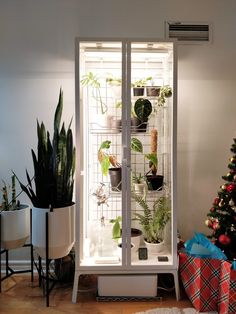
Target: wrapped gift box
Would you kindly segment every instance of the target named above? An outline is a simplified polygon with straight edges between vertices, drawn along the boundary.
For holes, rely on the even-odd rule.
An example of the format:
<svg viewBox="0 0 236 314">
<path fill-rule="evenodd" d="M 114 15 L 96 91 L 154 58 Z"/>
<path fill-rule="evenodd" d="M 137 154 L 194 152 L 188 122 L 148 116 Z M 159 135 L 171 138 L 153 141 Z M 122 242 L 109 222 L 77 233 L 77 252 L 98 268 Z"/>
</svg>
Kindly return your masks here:
<svg viewBox="0 0 236 314">
<path fill-rule="evenodd" d="M 181 279 L 186 292 L 195 309 L 201 312 L 212 311 L 216 311 L 221 314 L 236 314 L 236 271 L 231 269 L 231 263 L 223 260 L 207 258 L 194 257 L 181 252 L 179 254 L 179 263 Z"/>
</svg>

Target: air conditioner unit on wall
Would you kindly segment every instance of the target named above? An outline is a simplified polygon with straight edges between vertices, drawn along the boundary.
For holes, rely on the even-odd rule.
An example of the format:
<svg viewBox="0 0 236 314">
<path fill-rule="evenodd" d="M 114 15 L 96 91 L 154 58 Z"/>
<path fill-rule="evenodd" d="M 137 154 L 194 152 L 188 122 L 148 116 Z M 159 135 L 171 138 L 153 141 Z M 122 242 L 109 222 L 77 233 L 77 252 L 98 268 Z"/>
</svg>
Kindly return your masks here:
<svg viewBox="0 0 236 314">
<path fill-rule="evenodd" d="M 210 23 L 200 22 L 188 22 L 170 21 L 166 21 L 165 24 L 165 38 L 170 39 L 177 39 L 179 43 L 191 44 L 202 43 L 212 43 L 212 26 Z"/>
</svg>

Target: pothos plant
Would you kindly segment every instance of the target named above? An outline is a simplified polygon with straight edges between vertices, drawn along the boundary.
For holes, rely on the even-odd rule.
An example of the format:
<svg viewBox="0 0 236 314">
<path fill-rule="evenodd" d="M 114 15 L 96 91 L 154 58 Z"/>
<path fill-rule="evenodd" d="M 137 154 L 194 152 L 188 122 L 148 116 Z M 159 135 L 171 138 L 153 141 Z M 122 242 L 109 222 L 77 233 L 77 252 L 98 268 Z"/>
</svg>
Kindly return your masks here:
<svg viewBox="0 0 236 314">
<path fill-rule="evenodd" d="M 166 102 L 166 98 L 168 98 L 172 96 L 172 89 L 169 85 L 161 87 L 160 92 L 158 98 L 158 106 L 164 106 L 164 105 Z"/>
</svg>

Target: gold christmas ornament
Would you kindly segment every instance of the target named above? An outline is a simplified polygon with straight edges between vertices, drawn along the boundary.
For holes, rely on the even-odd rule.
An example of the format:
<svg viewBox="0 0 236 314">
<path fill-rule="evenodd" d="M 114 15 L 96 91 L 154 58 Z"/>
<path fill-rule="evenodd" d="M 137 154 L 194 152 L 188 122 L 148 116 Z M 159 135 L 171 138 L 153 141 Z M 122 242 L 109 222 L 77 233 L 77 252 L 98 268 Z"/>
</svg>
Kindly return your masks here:
<svg viewBox="0 0 236 314">
<path fill-rule="evenodd" d="M 227 187 L 224 183 L 221 187 L 222 190 L 226 190 Z"/>
<path fill-rule="evenodd" d="M 229 204 L 230 206 L 234 206 L 234 202 L 233 199 L 230 199 Z"/>
<path fill-rule="evenodd" d="M 219 207 L 223 207 L 224 203 L 223 199 L 222 198 L 219 204 Z"/>
</svg>

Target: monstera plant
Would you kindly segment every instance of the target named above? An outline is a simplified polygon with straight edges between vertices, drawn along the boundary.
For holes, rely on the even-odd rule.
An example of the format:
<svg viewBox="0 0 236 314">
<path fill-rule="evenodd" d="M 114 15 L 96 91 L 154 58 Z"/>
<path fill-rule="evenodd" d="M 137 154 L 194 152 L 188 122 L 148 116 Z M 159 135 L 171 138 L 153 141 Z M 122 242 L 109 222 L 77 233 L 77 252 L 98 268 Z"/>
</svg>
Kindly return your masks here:
<svg viewBox="0 0 236 314">
<path fill-rule="evenodd" d="M 45 256 L 45 252 L 44 248 L 46 240 L 42 236 L 45 232 L 45 214 L 49 212 L 49 238 L 52 243 L 49 243 L 49 255 L 52 259 L 64 257 L 68 254 L 74 243 L 74 216 L 75 206 L 72 199 L 73 195 L 75 164 L 75 148 L 73 144 L 73 138 L 71 126 L 71 121 L 66 131 L 64 121 L 61 126 L 61 121 L 63 106 L 63 93 L 60 89 L 59 99 L 54 118 L 54 133 L 51 141 L 49 131 L 47 131 L 43 122 L 40 124 L 37 120 L 37 132 L 38 140 L 37 153 L 31 149 L 34 169 L 33 185 L 28 172 L 26 170 L 27 186 L 20 182 L 21 188 L 28 196 L 33 204 L 32 213 L 32 242 L 41 257 Z M 58 251 L 59 247 L 62 247 L 62 252 Z M 54 251 L 52 246 L 56 246 Z"/>
</svg>

